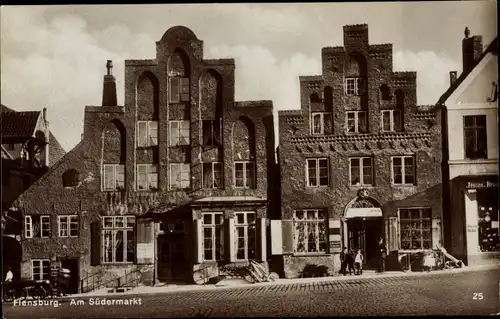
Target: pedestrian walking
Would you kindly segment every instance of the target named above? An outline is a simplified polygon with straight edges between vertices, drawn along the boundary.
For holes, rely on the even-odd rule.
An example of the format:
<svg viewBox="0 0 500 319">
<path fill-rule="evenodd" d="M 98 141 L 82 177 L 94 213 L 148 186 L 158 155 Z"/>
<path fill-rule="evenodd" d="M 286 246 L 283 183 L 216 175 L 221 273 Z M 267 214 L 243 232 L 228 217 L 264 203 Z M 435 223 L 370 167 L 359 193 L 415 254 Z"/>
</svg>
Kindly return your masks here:
<svg viewBox="0 0 500 319">
<path fill-rule="evenodd" d="M 358 249 L 354 262 L 354 271 L 355 275 L 361 275 L 362 273 L 362 266 L 364 257 L 363 256 L 361 249 Z"/>
<path fill-rule="evenodd" d="M 382 238 L 379 239 L 378 247 L 379 261 L 378 270 L 380 273 L 384 273 L 386 267 L 387 249 L 384 243 Z"/>
</svg>

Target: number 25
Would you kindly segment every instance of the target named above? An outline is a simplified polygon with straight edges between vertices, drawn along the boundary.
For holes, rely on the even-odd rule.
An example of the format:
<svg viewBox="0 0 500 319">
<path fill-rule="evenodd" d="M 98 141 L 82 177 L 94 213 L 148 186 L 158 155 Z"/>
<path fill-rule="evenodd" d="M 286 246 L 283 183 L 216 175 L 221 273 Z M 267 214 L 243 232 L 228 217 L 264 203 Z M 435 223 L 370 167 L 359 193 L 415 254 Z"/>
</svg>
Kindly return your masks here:
<svg viewBox="0 0 500 319">
<path fill-rule="evenodd" d="M 473 300 L 482 300 L 483 298 L 483 293 L 473 293 Z"/>
</svg>

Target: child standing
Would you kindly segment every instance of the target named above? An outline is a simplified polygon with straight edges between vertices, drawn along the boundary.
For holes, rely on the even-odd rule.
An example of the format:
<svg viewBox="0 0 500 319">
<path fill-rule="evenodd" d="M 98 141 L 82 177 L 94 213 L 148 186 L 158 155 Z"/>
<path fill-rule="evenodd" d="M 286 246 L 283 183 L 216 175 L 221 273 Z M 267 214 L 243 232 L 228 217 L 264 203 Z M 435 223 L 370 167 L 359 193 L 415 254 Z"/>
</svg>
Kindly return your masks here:
<svg viewBox="0 0 500 319">
<path fill-rule="evenodd" d="M 360 249 L 358 249 L 354 262 L 354 265 L 355 275 L 361 275 L 362 273 L 363 256 L 362 253 Z"/>
</svg>

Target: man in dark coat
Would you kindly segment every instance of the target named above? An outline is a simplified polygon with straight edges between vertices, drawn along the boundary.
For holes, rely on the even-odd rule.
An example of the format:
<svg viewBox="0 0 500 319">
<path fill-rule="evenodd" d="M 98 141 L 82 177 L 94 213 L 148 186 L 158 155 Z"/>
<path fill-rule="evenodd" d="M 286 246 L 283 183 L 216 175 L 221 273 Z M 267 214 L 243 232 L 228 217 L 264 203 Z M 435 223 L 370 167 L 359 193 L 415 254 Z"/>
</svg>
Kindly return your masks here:
<svg viewBox="0 0 500 319">
<path fill-rule="evenodd" d="M 387 249 L 384 243 L 382 238 L 380 238 L 379 241 L 378 245 L 378 249 L 379 261 L 378 270 L 380 273 L 384 273 L 385 272 L 385 268 L 387 255 Z"/>
<path fill-rule="evenodd" d="M 341 264 L 341 268 L 340 273 L 344 275 L 346 275 L 346 271 L 348 267 L 349 269 L 349 274 L 352 275 L 352 271 L 354 270 L 354 257 L 351 252 L 349 252 L 347 248 L 344 248 L 340 255 Z"/>
</svg>

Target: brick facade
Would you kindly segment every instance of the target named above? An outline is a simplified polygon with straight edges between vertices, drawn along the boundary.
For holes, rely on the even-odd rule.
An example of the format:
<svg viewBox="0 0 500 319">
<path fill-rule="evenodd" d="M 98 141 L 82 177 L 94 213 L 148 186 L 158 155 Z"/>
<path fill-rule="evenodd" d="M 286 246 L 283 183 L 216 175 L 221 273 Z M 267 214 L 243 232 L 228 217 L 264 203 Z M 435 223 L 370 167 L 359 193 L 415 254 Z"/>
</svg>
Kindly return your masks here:
<svg viewBox="0 0 500 319">
<path fill-rule="evenodd" d="M 416 105 L 416 72 L 393 72 L 392 44 L 370 45 L 368 39 L 368 25 L 344 26 L 344 47 L 327 47 L 322 49 L 322 75 L 300 77 L 301 110 L 279 111 L 279 147 L 278 156 L 281 178 L 281 211 L 283 222 L 283 246 L 285 277 L 296 277 L 307 263 L 328 265 L 331 273 L 339 268 L 337 252 L 348 243 L 345 215 L 348 205 L 357 198 L 361 188 L 365 190 L 363 194 L 382 209 L 384 219 L 398 216 L 398 209 L 413 207 L 431 207 L 433 218 L 440 218 L 442 209 L 441 164 L 441 122 L 439 109 Z M 297 236 L 292 220 L 293 210 L 314 209 L 325 209 L 327 213 L 330 242 L 332 233 L 341 235 L 341 245 L 330 243 L 323 253 L 299 256 L 294 246 L 293 238 Z M 394 185 L 391 173 L 391 156 L 414 155 L 415 182 L 410 185 Z M 351 186 L 349 157 L 372 157 L 373 183 L 369 186 Z M 308 158 L 328 158 L 328 184 L 323 187 L 307 187 L 306 162 Z M 397 132 L 381 132 L 381 110 L 399 110 L 403 113 L 403 129 Z M 362 133 L 347 133 L 346 111 L 365 111 L 367 115 L 367 130 Z M 345 91 L 344 78 L 352 76 L 361 78 L 361 95 L 348 96 Z M 325 113 L 324 130 L 319 134 L 312 134 L 312 111 Z M 385 231 L 386 238 L 396 238 L 400 230 L 394 226 L 394 236 Z M 399 239 L 387 244 L 399 251 Z M 332 230 L 332 224 L 340 225 L 340 229 Z M 433 237 L 440 238 L 433 230 Z"/>
</svg>

